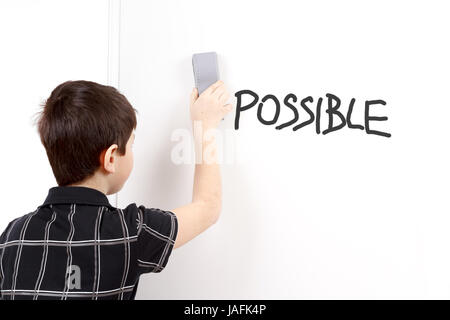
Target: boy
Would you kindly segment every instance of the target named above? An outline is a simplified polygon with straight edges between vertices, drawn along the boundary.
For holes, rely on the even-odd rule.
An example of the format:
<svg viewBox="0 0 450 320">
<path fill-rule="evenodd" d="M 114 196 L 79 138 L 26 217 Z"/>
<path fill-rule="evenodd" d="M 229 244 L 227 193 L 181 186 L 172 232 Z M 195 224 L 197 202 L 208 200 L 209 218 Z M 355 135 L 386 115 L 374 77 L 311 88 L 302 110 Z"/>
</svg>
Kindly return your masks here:
<svg viewBox="0 0 450 320">
<path fill-rule="evenodd" d="M 49 189 L 47 198 L 37 209 L 10 222 L 0 236 L 0 299 L 134 299 L 141 274 L 161 271 L 166 265 L 173 248 L 177 248 L 195 237 L 217 221 L 221 210 L 221 181 L 219 164 L 209 162 L 196 164 L 195 168 L 192 203 L 169 211 L 130 204 L 123 209 L 113 207 L 106 196 L 118 192 L 128 178 L 133 166 L 132 145 L 135 137 L 136 119 L 135 110 L 123 95 L 114 88 L 87 81 L 68 81 L 56 87 L 44 104 L 38 120 L 38 130 L 58 185 Z M 230 97 L 222 81 L 217 81 L 199 96 L 197 89 L 193 89 L 190 101 L 191 121 L 202 125 L 202 131 L 216 128 L 224 116 L 231 111 L 233 105 L 225 103 Z M 201 136 L 194 139 L 203 143 L 203 149 L 214 150 L 217 146 L 214 138 L 206 140 Z"/>
</svg>

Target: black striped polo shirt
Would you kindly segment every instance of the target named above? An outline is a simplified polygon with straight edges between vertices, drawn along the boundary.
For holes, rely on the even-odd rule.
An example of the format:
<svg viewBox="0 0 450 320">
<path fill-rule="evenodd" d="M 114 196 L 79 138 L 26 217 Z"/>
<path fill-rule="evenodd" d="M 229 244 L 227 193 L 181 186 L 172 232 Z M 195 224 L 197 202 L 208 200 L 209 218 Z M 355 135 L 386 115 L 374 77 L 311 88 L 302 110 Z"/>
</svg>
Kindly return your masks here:
<svg viewBox="0 0 450 320">
<path fill-rule="evenodd" d="M 161 271 L 166 266 L 177 235 L 178 225 L 175 213 L 132 203 L 122 210 L 111 206 L 105 194 L 93 188 L 74 186 L 58 187 L 49 188 L 48 195 L 43 204 L 34 211 L 15 219 L 9 223 L 0 238 L 0 299 L 8 300 L 13 299 L 134 299 L 141 274 Z"/>
</svg>

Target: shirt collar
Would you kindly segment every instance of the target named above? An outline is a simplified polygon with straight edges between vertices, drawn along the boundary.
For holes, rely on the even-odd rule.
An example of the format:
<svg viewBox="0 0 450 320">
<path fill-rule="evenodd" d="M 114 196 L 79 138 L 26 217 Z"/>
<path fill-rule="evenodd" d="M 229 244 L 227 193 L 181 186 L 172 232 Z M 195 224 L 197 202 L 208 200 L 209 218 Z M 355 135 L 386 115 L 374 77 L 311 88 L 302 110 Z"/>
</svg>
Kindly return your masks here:
<svg viewBox="0 0 450 320">
<path fill-rule="evenodd" d="M 49 189 L 48 194 L 43 204 L 38 207 L 44 206 L 50 204 L 69 204 L 73 203 L 103 206 L 107 206 L 113 208 L 110 204 L 106 195 L 102 192 L 96 189 L 91 188 L 87 187 L 77 186 L 57 186 Z"/>
</svg>

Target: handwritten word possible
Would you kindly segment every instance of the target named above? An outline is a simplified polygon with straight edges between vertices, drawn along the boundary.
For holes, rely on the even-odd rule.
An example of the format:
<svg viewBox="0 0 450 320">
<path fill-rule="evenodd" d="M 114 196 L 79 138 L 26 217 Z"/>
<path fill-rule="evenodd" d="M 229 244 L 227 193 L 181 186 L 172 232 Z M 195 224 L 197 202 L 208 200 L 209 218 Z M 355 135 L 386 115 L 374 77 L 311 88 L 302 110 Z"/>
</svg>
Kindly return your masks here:
<svg viewBox="0 0 450 320">
<path fill-rule="evenodd" d="M 370 116 L 370 108 L 379 105 L 386 105 L 385 100 L 369 100 L 365 101 L 364 110 L 364 125 L 353 123 L 351 118 L 355 102 L 355 98 L 351 99 L 345 116 L 340 110 L 341 101 L 338 97 L 328 92 L 325 99 L 321 97 L 315 102 L 312 96 L 305 97 L 297 104 L 309 117 L 308 119 L 299 123 L 300 116 L 296 104 L 298 100 L 296 95 L 290 93 L 284 98 L 283 102 L 286 107 L 292 110 L 294 117 L 287 122 L 279 124 L 274 128 L 278 130 L 292 126 L 293 131 L 298 130 L 315 122 L 316 133 L 320 135 L 321 131 L 320 122 L 322 105 L 326 102 L 325 111 L 328 115 L 328 127 L 321 132 L 325 135 L 343 128 L 346 126 L 351 129 L 365 130 L 366 134 L 373 134 L 386 137 L 391 137 L 390 133 L 374 130 L 370 128 L 370 121 L 384 121 L 389 120 L 387 116 Z M 257 113 L 257 117 L 260 123 L 264 125 L 275 125 L 279 119 L 281 108 L 280 100 L 272 94 L 268 94 L 263 97 L 258 105 Z M 235 130 L 239 130 L 240 113 L 252 108 L 259 102 L 259 98 L 257 94 L 250 90 L 241 90 L 235 93 L 237 100 L 236 107 L 235 126 Z M 267 100 L 273 100 L 270 104 L 275 105 L 275 112 L 272 119 L 264 119 L 262 115 L 263 109 Z M 253 99 L 249 104 L 243 105 L 242 100 L 245 95 L 250 95 Z M 334 119 L 339 119 L 336 124 Z M 315 113 L 311 110 L 315 109 Z"/>
</svg>

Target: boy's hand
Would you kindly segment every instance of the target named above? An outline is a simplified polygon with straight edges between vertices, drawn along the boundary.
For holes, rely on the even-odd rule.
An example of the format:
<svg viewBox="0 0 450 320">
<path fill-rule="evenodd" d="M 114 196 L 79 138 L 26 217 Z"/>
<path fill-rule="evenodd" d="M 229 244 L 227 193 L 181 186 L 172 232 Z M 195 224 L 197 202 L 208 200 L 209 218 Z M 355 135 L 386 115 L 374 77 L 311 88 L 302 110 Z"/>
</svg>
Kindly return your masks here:
<svg viewBox="0 0 450 320">
<path fill-rule="evenodd" d="M 219 80 L 206 89 L 199 97 L 197 88 L 193 88 L 191 95 L 190 105 L 191 121 L 202 121 L 203 129 L 217 128 L 222 118 L 232 110 L 232 104 L 225 104 L 230 96 L 223 81 Z"/>
</svg>

